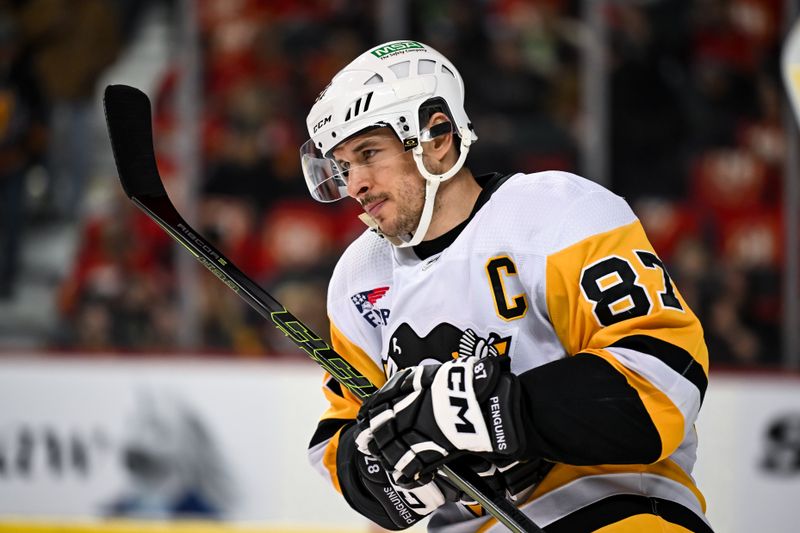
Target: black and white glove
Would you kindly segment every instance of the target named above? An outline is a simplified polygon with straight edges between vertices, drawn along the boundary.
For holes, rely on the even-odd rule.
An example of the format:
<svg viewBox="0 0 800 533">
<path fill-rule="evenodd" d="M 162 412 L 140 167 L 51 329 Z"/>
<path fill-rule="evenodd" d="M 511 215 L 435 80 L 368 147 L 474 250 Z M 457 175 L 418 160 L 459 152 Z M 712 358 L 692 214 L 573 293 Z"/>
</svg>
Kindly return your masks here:
<svg viewBox="0 0 800 533">
<path fill-rule="evenodd" d="M 441 364 L 419 366 L 400 370 L 376 393 L 365 401 L 358 415 L 358 433 L 355 438 L 359 450 L 379 458 L 387 470 L 395 473 L 398 485 L 411 487 L 428 482 L 437 466 L 467 452 L 483 454 L 490 460 L 515 460 L 525 447 L 520 400 L 520 388 L 516 377 L 509 371 L 506 358 L 493 357 L 481 358 L 470 356 Z"/>
<path fill-rule="evenodd" d="M 395 530 L 408 528 L 448 501 L 458 501 L 460 493 L 449 484 L 434 477 L 427 483 L 408 489 L 399 486 L 377 458 L 361 453 L 354 444 L 353 435 L 357 427 L 353 426 L 344 432 L 340 438 L 339 449 L 337 453 L 337 469 L 340 487 L 345 498 L 354 510 L 386 529 Z"/>
<path fill-rule="evenodd" d="M 520 497 L 526 497 L 541 481 L 552 468 L 552 463 L 540 458 L 532 458 L 528 460 L 500 460 L 492 463 L 479 455 L 467 454 L 448 464 L 453 466 L 459 471 L 471 470 L 481 477 L 494 494 L 504 495 L 509 501 L 518 501 Z M 466 505 L 474 505 L 478 503 L 468 495 L 460 493 L 459 503 Z"/>
</svg>

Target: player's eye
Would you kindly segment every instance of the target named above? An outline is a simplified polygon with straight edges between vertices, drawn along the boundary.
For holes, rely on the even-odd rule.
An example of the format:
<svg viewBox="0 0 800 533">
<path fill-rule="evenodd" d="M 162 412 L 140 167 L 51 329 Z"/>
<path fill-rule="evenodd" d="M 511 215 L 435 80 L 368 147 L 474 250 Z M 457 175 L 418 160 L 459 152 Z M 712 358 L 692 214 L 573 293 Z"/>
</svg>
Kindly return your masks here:
<svg viewBox="0 0 800 533">
<path fill-rule="evenodd" d="M 349 175 L 350 162 L 346 161 L 338 160 L 336 163 L 340 170 L 341 175 L 346 179 Z"/>
<path fill-rule="evenodd" d="M 362 156 L 363 160 L 368 162 L 369 161 L 373 158 L 374 158 L 378 151 L 374 149 L 368 149 L 362 151 Z"/>
</svg>

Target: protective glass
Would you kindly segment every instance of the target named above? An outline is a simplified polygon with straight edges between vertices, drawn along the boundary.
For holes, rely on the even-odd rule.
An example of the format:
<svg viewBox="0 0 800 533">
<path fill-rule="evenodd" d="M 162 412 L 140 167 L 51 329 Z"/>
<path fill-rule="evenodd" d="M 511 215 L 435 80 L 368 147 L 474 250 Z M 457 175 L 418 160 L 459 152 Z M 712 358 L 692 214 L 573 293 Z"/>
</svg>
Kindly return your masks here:
<svg viewBox="0 0 800 533">
<path fill-rule="evenodd" d="M 311 138 L 300 147 L 301 165 L 306 183 L 313 198 L 321 202 L 332 202 L 347 197 L 347 185 L 350 172 L 366 167 L 386 164 L 389 160 L 400 157 L 407 151 L 419 145 L 417 139 L 413 138 L 405 141 L 405 150 L 401 151 L 389 150 L 378 150 L 375 155 L 370 157 L 362 162 L 337 162 L 334 158 L 325 156 L 317 147 Z M 432 140 L 436 136 L 452 131 L 452 124 L 447 121 L 421 131 L 420 142 L 426 142 Z"/>
</svg>

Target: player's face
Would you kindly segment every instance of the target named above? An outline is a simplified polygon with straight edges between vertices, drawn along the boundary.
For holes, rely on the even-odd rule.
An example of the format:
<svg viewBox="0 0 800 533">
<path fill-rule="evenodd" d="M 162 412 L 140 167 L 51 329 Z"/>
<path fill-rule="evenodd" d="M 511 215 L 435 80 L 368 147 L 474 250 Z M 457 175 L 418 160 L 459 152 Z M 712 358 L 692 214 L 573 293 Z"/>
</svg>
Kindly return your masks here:
<svg viewBox="0 0 800 533">
<path fill-rule="evenodd" d="M 333 154 L 340 165 L 349 166 L 347 188 L 348 194 L 359 202 L 367 213 L 376 221 L 384 234 L 392 237 L 405 235 L 414 231 L 418 225 L 424 203 L 424 179 L 420 174 L 413 159 L 411 152 L 404 152 L 402 145 L 392 131 L 385 127 L 373 130 L 348 140 L 334 150 Z"/>
</svg>

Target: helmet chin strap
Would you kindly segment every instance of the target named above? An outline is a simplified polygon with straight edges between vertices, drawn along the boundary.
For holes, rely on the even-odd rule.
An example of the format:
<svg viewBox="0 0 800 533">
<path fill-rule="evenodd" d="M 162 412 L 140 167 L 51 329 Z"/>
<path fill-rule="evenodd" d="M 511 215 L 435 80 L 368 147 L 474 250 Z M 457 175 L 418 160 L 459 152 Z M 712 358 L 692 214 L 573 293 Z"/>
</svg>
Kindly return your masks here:
<svg viewBox="0 0 800 533">
<path fill-rule="evenodd" d="M 421 242 L 428 231 L 432 218 L 436 195 L 440 184 L 451 178 L 462 168 L 473 140 L 472 132 L 464 127 L 460 127 L 459 132 L 461 140 L 459 157 L 453 166 L 443 174 L 431 174 L 425 166 L 422 158 L 423 150 L 422 143 L 413 149 L 413 156 L 418 169 L 426 180 L 425 199 L 419 223 L 408 240 L 398 237 L 390 237 L 383 234 L 380 230 L 376 221 L 366 213 L 359 216 L 362 221 L 394 245 L 401 248 L 415 246 Z"/>
<path fill-rule="evenodd" d="M 411 236 L 410 240 L 402 242 L 398 247 L 411 247 L 420 243 L 427 232 L 432 220 L 433 210 L 436 194 L 440 184 L 444 179 L 433 180 L 426 177 L 425 200 L 419 222 L 416 229 Z M 417 160 L 417 155 L 415 150 L 415 159 L 420 166 L 421 157 Z"/>
</svg>

